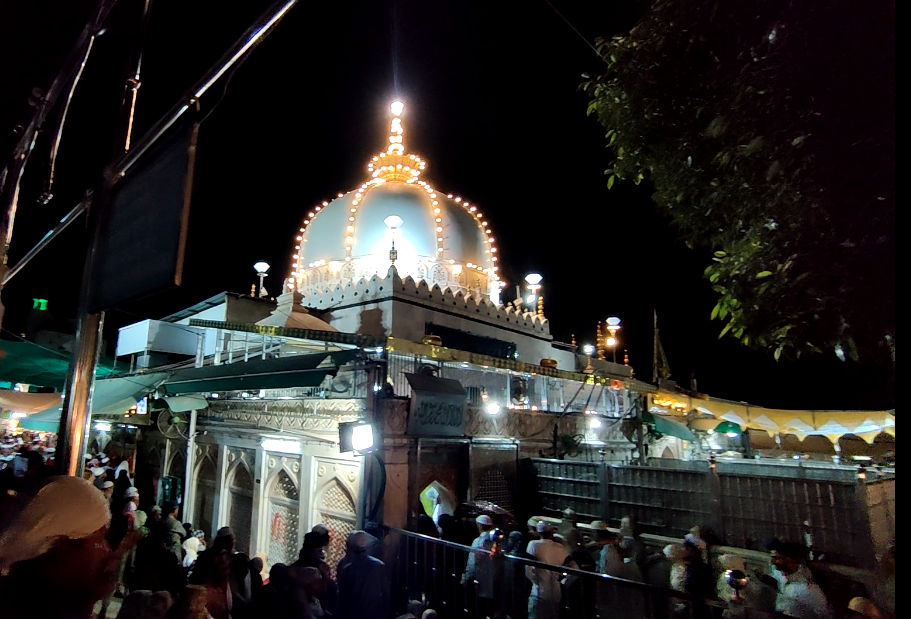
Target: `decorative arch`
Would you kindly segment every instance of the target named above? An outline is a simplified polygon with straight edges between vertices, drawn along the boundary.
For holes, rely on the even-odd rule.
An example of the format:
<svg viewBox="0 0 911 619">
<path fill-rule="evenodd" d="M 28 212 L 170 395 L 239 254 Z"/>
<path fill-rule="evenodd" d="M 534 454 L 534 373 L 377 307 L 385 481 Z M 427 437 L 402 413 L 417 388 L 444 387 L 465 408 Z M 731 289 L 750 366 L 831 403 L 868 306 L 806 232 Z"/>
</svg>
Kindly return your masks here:
<svg viewBox="0 0 911 619">
<path fill-rule="evenodd" d="M 183 479 L 186 473 L 186 459 L 182 450 L 175 449 L 168 464 L 166 475 Z"/>
<path fill-rule="evenodd" d="M 215 461 L 206 454 L 200 460 L 200 464 L 196 467 L 195 476 L 194 507 L 193 516 L 196 521 L 195 527 L 205 532 L 206 536 L 210 538 L 214 536 L 214 517 L 217 482 L 217 467 Z"/>
<path fill-rule="evenodd" d="M 161 470 L 162 461 L 161 454 L 157 446 L 153 446 L 148 452 L 146 457 L 146 461 L 150 469 Z"/>
<path fill-rule="evenodd" d="M 281 468 L 272 478 L 269 484 L 267 493 L 269 509 L 268 514 L 268 542 L 267 559 L 270 565 L 278 563 L 291 564 L 298 558 L 299 546 L 299 526 L 300 492 L 296 482 L 285 469 Z"/>
<path fill-rule="evenodd" d="M 331 542 L 326 554 L 326 560 L 334 571 L 345 552 L 345 541 L 350 533 L 356 528 L 357 516 L 355 494 L 345 481 L 337 476 L 332 476 L 317 493 L 315 502 L 318 521 L 327 526 L 331 533 Z"/>
<path fill-rule="evenodd" d="M 250 548 L 253 507 L 254 481 L 253 476 L 246 463 L 243 459 L 239 459 L 228 472 L 227 479 L 227 503 L 228 525 L 234 530 L 237 551 L 250 554 Z"/>
</svg>

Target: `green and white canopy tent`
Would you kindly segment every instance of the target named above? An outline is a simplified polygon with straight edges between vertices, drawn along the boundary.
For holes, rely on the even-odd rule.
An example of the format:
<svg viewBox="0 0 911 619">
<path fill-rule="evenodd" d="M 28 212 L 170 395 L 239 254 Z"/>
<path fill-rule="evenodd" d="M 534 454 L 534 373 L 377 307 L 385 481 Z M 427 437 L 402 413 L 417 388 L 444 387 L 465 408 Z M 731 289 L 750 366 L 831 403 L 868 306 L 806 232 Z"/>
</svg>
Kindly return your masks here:
<svg viewBox="0 0 911 619">
<path fill-rule="evenodd" d="M 10 389 L 0 389 L 0 409 L 4 410 L 3 417 L 19 417 L 19 427 L 36 431 L 57 432 L 62 406 L 62 393 L 72 355 L 65 351 L 55 351 L 31 342 L 1 340 L 0 345 L 0 381 L 12 385 L 23 384 L 45 388 L 42 394 Z M 93 396 L 93 416 L 123 413 L 148 391 L 155 388 L 169 376 L 165 373 L 155 373 L 114 377 L 115 362 L 107 359 L 101 359 L 96 370 L 96 380 Z M 45 392 L 52 388 L 55 392 Z"/>
</svg>

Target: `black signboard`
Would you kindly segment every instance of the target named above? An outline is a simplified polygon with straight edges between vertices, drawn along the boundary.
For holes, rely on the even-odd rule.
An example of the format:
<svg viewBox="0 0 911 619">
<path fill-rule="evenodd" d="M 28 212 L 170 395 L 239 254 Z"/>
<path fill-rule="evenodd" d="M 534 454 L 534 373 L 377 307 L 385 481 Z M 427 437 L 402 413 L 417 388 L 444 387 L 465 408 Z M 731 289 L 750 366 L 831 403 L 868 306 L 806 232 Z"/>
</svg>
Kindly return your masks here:
<svg viewBox="0 0 911 619">
<path fill-rule="evenodd" d="M 460 437 L 465 435 L 465 416 L 467 405 L 467 394 L 459 381 L 416 374 L 405 374 L 413 391 L 409 413 L 407 434 L 416 437 Z"/>
<path fill-rule="evenodd" d="M 90 281 L 89 312 L 99 312 L 131 302 L 181 284 L 194 171 L 198 123 L 176 129 L 149 152 L 144 154 L 110 190 Z"/>
</svg>

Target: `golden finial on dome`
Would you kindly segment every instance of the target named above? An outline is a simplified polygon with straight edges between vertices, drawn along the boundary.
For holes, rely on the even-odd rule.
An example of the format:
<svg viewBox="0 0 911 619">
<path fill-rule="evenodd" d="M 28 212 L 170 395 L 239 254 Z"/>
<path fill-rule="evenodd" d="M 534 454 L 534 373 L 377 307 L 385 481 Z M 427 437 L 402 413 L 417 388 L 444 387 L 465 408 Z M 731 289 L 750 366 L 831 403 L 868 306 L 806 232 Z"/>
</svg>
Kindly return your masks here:
<svg viewBox="0 0 911 619">
<path fill-rule="evenodd" d="M 368 165 L 368 170 L 373 178 L 387 182 L 403 182 L 412 183 L 416 181 L 426 166 L 425 162 L 415 155 L 406 153 L 404 143 L 404 130 L 402 122 L 402 114 L 404 110 L 404 104 L 400 101 L 394 101 L 390 108 L 392 115 L 389 139 L 389 144 L 385 152 L 373 157 L 372 161 Z"/>
</svg>

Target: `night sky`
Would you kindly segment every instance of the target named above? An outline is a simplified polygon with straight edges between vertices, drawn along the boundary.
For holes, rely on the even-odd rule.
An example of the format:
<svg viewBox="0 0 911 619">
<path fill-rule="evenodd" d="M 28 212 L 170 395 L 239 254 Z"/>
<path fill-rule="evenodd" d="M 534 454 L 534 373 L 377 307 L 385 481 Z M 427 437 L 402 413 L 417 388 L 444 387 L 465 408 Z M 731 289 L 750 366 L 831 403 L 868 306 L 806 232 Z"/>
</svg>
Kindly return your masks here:
<svg viewBox="0 0 911 619">
<path fill-rule="evenodd" d="M 700 391 L 719 397 L 773 407 L 835 409 L 892 407 L 887 365 L 842 363 L 832 356 L 775 363 L 766 351 L 748 352 L 733 341 L 716 339 L 721 325 L 708 319 L 715 300 L 702 274 L 711 254 L 688 249 L 652 205 L 648 186 L 621 185 L 608 192 L 603 172 L 610 162 L 601 126 L 585 115 L 586 99 L 577 89 L 584 72 L 599 72 L 599 61 L 583 39 L 543 0 L 523 3 L 385 1 L 300 4 L 234 74 L 226 91 L 222 80 L 203 99 L 203 113 L 211 112 L 201 128 L 184 287 L 108 313 L 106 339 L 116 340 L 116 328 L 144 317 L 157 318 L 226 290 L 245 294 L 256 280 L 252 263 L 263 258 L 275 266 L 266 286 L 276 294 L 288 268 L 296 231 L 307 209 L 365 181 L 367 159 L 384 148 L 389 104 L 396 96 L 406 102 L 406 148 L 429 161 L 425 176 L 437 189 L 460 195 L 483 209 L 500 246 L 501 272 L 511 288 L 532 270 L 544 275 L 545 311 L 557 340 L 593 342 L 596 321 L 615 315 L 623 320 L 621 340 L 640 379 L 651 380 L 653 312 L 655 308 L 674 379 L 687 388 L 694 373 Z M 54 198 L 46 207 L 35 202 L 48 173 L 48 138 L 40 139 L 24 182 L 11 253 L 12 264 L 76 203 L 111 153 L 113 121 L 121 95 L 126 44 L 134 35 L 137 0 L 122 0 L 77 92 L 58 159 Z M 206 0 L 154 0 L 135 130 L 139 135 L 180 97 L 270 3 L 259 0 L 231 4 Z M 0 1 L 0 153 L 5 159 L 15 143 L 14 126 L 27 124 L 32 110 L 26 101 L 33 86 L 48 88 L 95 2 L 84 0 Z M 80 232 L 75 225 L 4 290 L 7 330 L 23 332 L 33 297 L 46 298 L 56 316 L 73 317 L 81 278 Z M 639 2 L 564 2 L 554 4 L 586 39 L 622 33 L 635 23 Z"/>
</svg>

